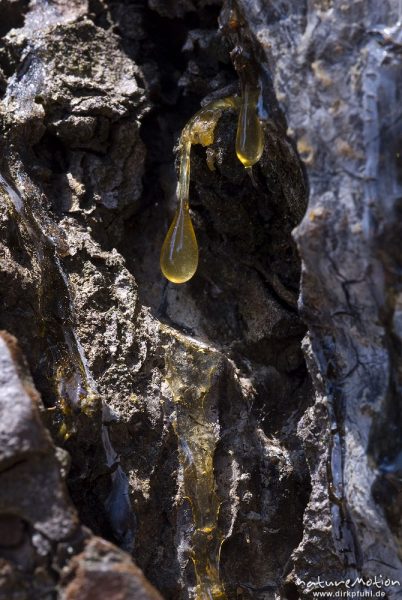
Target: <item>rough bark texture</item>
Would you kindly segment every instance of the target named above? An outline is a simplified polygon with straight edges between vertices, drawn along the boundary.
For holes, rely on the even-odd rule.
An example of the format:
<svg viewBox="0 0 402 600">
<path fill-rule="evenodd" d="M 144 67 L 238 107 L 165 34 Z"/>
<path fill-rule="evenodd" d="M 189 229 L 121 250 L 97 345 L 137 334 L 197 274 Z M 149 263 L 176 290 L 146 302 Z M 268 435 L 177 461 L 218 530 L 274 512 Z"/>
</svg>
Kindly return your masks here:
<svg viewBox="0 0 402 600">
<path fill-rule="evenodd" d="M 0 461 L 0 597 L 9 600 L 52 599 L 57 584 L 60 599 L 73 600 L 106 597 L 115 600 L 128 600 L 134 598 L 145 600 L 157 600 L 161 598 L 126 554 L 104 540 L 95 537 L 79 523 L 76 512 L 68 498 L 64 480 L 68 468 L 69 458 L 66 452 L 54 446 L 41 420 L 42 405 L 15 340 L 11 335 L 1 332 L 0 337 L 0 414 L 1 418 L 0 433 L 1 446 Z"/>
<path fill-rule="evenodd" d="M 400 481 L 401 437 L 400 354 L 400 252 L 400 199 L 399 180 L 400 158 L 400 17 L 396 2 L 375 3 L 361 2 L 351 4 L 317 2 L 301 6 L 287 18 L 261 20 L 262 3 L 243 3 L 254 32 L 262 45 L 269 41 L 268 55 L 275 87 L 285 108 L 289 127 L 306 166 L 310 188 L 309 210 L 295 233 L 303 263 L 300 308 L 308 329 L 310 371 L 316 379 L 317 401 L 301 421 L 300 434 L 309 448 L 318 444 L 312 440 L 313 425 L 328 444 L 309 462 L 314 476 L 313 491 L 305 514 L 303 541 L 295 553 L 295 571 L 303 580 L 322 573 L 322 552 L 325 547 L 325 572 L 337 578 L 362 576 L 369 578 L 380 573 L 387 578 L 401 579 L 401 486 Z M 319 542 L 320 554 L 312 559 L 307 550 Z M 401 593 L 400 584 L 387 589 L 390 598 Z M 322 403 L 327 407 L 327 416 L 323 418 Z M 286 32 L 292 23 L 291 40 Z M 287 53 L 280 52 L 286 42 Z"/>
<path fill-rule="evenodd" d="M 235 4 L 199 0 L 132 2 L 121 0 L 1 0 L 0 88 L 1 96 L 0 222 L 2 303 L 0 326 L 17 338 L 45 407 L 40 411 L 54 443 L 39 420 L 39 394 L 22 395 L 17 373 L 8 373 L 6 345 L 1 375 L 0 478 L 9 477 L 9 488 L 0 487 L 0 527 L 10 534 L 12 551 L 1 545 L 0 598 L 58 598 L 79 600 L 103 597 L 113 600 L 157 597 L 123 548 L 167 600 L 206 598 L 210 589 L 224 590 L 229 600 L 292 598 L 309 594 L 306 581 L 381 576 L 402 580 L 400 348 L 402 335 L 399 244 L 400 214 L 400 49 L 396 2 L 240 0 Z M 158 265 L 160 247 L 174 209 L 176 177 L 174 147 L 183 125 L 209 96 L 222 97 L 238 90 L 238 77 L 229 57 L 235 45 L 261 80 L 266 144 L 262 159 L 254 169 L 255 187 L 234 154 L 237 117 L 228 110 L 219 121 L 212 148 L 215 170 L 207 168 L 205 148 L 192 148 L 191 205 L 202 258 L 194 280 L 178 287 L 163 281 Z M 49 533 L 35 515 L 42 502 L 58 514 L 54 532 Z M 10 509 L 10 499 L 22 494 L 17 469 L 24 469 L 25 511 Z M 60 473 L 64 473 L 76 514 L 67 498 Z M 233 9 L 237 13 L 238 29 L 227 27 Z M 387 598 L 397 597 L 400 586 L 388 586 Z M 70 543 L 56 567 L 53 555 Z"/>
</svg>

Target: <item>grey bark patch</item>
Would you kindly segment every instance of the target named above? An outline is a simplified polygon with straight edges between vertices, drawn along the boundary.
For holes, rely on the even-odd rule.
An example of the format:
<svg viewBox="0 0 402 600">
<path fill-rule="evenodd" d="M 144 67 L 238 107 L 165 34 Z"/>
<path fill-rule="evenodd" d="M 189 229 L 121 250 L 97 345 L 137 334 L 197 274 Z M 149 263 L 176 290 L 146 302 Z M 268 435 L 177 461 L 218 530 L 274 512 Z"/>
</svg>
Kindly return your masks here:
<svg viewBox="0 0 402 600">
<path fill-rule="evenodd" d="M 110 591 L 109 598 L 132 598 L 134 591 L 140 598 L 160 598 L 157 593 L 134 565 L 129 556 L 107 542 L 98 539 L 80 525 L 76 512 L 69 499 L 54 446 L 41 418 L 44 409 L 39 396 L 35 389 L 14 338 L 3 332 L 0 338 L 0 412 L 2 419 L 0 478 L 0 597 L 15 600 L 23 598 L 34 600 L 53 598 L 58 589 L 63 598 L 78 598 L 72 591 L 77 587 L 81 589 L 79 598 L 90 598 L 89 592 L 82 589 L 89 585 L 93 593 L 102 594 L 102 577 L 115 582 Z M 93 569 L 95 559 L 101 564 L 98 575 L 93 574 L 88 584 L 85 564 L 89 547 Z M 62 568 L 64 579 L 59 583 Z M 79 555 L 84 546 L 85 552 Z"/>
</svg>

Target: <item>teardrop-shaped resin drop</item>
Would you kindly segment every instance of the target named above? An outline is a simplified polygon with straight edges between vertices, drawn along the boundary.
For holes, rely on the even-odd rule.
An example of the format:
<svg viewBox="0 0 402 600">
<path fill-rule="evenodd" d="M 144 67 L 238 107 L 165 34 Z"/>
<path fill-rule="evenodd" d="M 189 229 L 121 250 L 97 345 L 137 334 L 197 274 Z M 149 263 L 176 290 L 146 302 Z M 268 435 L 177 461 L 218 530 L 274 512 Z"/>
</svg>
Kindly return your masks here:
<svg viewBox="0 0 402 600">
<path fill-rule="evenodd" d="M 163 275 L 170 281 L 174 283 L 183 283 L 191 279 L 197 270 L 198 262 L 198 246 L 190 215 L 188 202 L 180 202 L 178 209 L 164 241 L 161 251 L 160 260 L 160 264 Z"/>
<path fill-rule="evenodd" d="M 264 147 L 264 135 L 262 127 L 257 114 L 257 107 L 259 92 L 257 88 L 249 88 L 247 85 L 245 88 L 239 113 L 236 141 L 236 155 L 247 169 L 257 163 L 261 157 Z"/>
</svg>

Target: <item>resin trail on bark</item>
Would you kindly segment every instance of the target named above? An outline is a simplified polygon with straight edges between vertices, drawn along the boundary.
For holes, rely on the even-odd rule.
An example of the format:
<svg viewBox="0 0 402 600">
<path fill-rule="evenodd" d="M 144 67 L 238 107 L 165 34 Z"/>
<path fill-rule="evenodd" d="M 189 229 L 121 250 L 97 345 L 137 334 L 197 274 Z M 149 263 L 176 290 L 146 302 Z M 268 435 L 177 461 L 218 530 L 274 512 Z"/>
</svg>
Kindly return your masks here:
<svg viewBox="0 0 402 600">
<path fill-rule="evenodd" d="M 219 437 L 219 424 L 216 406 L 214 404 L 214 379 L 220 368 L 222 359 L 219 353 L 200 343 L 191 342 L 176 332 L 170 332 L 177 339 L 172 345 L 167 356 L 167 381 L 172 393 L 176 409 L 176 418 L 174 427 L 178 440 L 183 492 L 183 497 L 190 503 L 192 516 L 191 557 L 194 567 L 196 578 L 195 600 L 226 600 L 226 596 L 219 574 L 220 550 L 224 537 L 218 523 L 221 502 L 217 495 L 214 471 L 214 456 Z"/>
<path fill-rule="evenodd" d="M 183 283 L 189 281 L 197 271 L 199 255 L 198 245 L 189 210 L 189 186 L 190 182 L 191 150 L 192 144 L 200 144 L 205 147 L 211 145 L 214 141 L 214 132 L 218 121 L 225 109 L 239 110 L 236 144 L 236 153 L 238 158 L 251 175 L 252 166 L 258 162 L 264 149 L 264 136 L 262 127 L 258 117 L 257 108 L 260 92 L 259 88 L 246 83 L 243 87 L 243 93 L 240 99 L 233 96 L 213 101 L 201 109 L 191 118 L 182 131 L 179 144 L 180 152 L 180 167 L 179 180 L 177 189 L 178 207 L 172 223 L 162 246 L 160 262 L 162 272 L 167 279 L 174 283 Z M 211 168 L 210 163 L 207 158 L 207 165 Z"/>
<path fill-rule="evenodd" d="M 76 433 L 77 415 L 81 412 L 94 419 L 99 405 L 103 405 L 80 341 L 75 329 L 71 324 L 74 320 L 74 312 L 68 277 L 62 265 L 62 257 L 66 249 L 66 242 L 60 229 L 55 224 L 51 227 L 39 209 L 34 212 L 16 186 L 11 184 L 0 173 L 0 190 L 7 202 L 8 208 L 21 232 L 27 234 L 32 245 L 39 281 L 37 290 L 40 321 L 40 336 L 52 342 L 50 351 L 54 360 L 54 369 L 49 375 L 52 381 L 56 405 L 49 410 L 55 409 L 54 421 L 58 423 L 58 435 L 64 442 Z M 120 465 L 118 457 L 111 444 L 107 427 L 102 424 L 102 441 L 107 465 L 111 470 L 111 490 L 105 502 L 105 507 L 111 527 L 116 538 L 127 551 L 132 549 L 135 525 L 135 516 L 127 499 L 128 480 Z M 60 325 L 59 338 L 58 342 L 52 341 L 55 335 L 54 324 L 50 325 L 50 310 L 51 300 L 46 297 L 46 286 L 45 279 L 50 277 L 64 293 L 63 305 L 65 317 Z"/>
<path fill-rule="evenodd" d="M 40 210 L 33 211 L 17 188 L 0 175 L 0 187 L 8 203 L 9 209 L 22 236 L 26 233 L 32 245 L 39 282 L 37 289 L 40 320 L 40 335 L 51 341 L 54 335 L 53 329 L 49 327 L 49 317 L 51 300 L 45 296 L 45 278 L 51 278 L 65 291 L 64 307 L 67 314 L 72 311 L 68 279 L 61 263 L 61 257 L 66 250 L 66 243 L 60 230 L 55 226 L 51 227 Z M 98 398 L 94 389 L 92 376 L 89 372 L 83 350 L 74 329 L 70 324 L 71 319 L 65 318 L 60 325 L 60 337 L 64 342 L 52 343 L 51 351 L 55 360 L 55 369 L 50 375 L 60 411 L 62 415 L 59 432 L 64 439 L 70 436 L 74 428 L 73 421 L 73 412 L 79 410 L 91 412 L 91 408 Z"/>
<path fill-rule="evenodd" d="M 180 152 L 180 172 L 177 190 L 178 206 L 175 216 L 164 241 L 161 252 L 160 263 L 162 272 L 167 279 L 174 283 L 183 283 L 192 278 L 198 268 L 198 246 L 189 211 L 190 158 L 192 144 L 200 144 L 205 147 L 213 143 L 214 139 L 214 130 L 224 108 L 236 108 L 236 102 L 234 98 L 230 97 L 212 102 L 198 111 L 190 120 L 184 128 L 181 135 L 179 144 Z"/>
</svg>

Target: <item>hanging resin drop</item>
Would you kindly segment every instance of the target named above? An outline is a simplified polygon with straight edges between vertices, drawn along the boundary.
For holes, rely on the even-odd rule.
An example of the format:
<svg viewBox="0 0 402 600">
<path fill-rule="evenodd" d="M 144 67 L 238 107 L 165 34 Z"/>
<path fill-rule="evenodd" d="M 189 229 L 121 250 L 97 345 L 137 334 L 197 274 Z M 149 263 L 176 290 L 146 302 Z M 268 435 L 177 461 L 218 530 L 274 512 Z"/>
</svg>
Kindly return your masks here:
<svg viewBox="0 0 402 600">
<path fill-rule="evenodd" d="M 181 201 L 163 244 L 160 259 L 160 264 L 163 275 L 170 281 L 174 283 L 183 283 L 191 279 L 197 270 L 198 262 L 198 246 L 189 211 L 188 201 Z"/>
<path fill-rule="evenodd" d="M 194 230 L 189 212 L 189 207 L 190 163 L 191 141 L 187 136 L 182 142 L 181 149 L 180 172 L 177 193 L 179 204 L 174 218 L 162 246 L 160 258 L 160 264 L 163 275 L 170 281 L 174 283 L 184 283 L 190 279 L 195 274 L 198 264 L 198 246 Z"/>
<path fill-rule="evenodd" d="M 247 170 L 258 162 L 261 157 L 264 147 L 264 135 L 262 127 L 257 114 L 257 107 L 259 96 L 259 88 L 244 85 L 242 100 L 239 112 L 238 124 L 236 140 L 236 153 L 238 158 Z"/>
<path fill-rule="evenodd" d="M 197 270 L 198 262 L 198 246 L 189 211 L 190 163 L 191 144 L 200 144 L 206 147 L 213 143 L 215 127 L 224 109 L 237 109 L 240 103 L 234 96 L 215 100 L 201 108 L 188 122 L 184 128 L 180 137 L 180 163 L 179 178 L 177 190 L 178 209 L 163 244 L 160 257 L 160 264 L 163 275 L 170 281 L 174 283 L 183 283 L 191 279 Z M 207 160 L 208 165 L 211 169 L 211 161 Z"/>
</svg>

